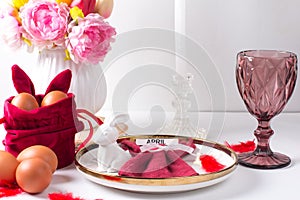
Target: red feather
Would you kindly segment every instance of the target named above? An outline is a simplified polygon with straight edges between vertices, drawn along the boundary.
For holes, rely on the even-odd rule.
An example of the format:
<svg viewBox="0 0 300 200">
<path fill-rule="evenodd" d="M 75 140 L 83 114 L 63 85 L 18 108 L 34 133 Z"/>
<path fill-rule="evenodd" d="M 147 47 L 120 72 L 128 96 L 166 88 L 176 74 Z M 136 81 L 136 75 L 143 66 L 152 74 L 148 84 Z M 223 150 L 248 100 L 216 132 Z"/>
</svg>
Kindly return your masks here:
<svg viewBox="0 0 300 200">
<path fill-rule="evenodd" d="M 15 187 L 15 188 L 4 187 L 0 187 L 0 198 L 4 197 L 8 197 L 15 196 L 23 192 L 20 188 Z"/>
<path fill-rule="evenodd" d="M 64 193 L 66 194 L 60 193 L 52 193 L 48 194 L 49 199 L 52 200 L 84 200 L 84 199 L 77 197 L 73 197 L 72 193 Z M 103 200 L 101 199 L 96 199 L 99 200 Z"/>
<path fill-rule="evenodd" d="M 68 193 L 64 194 L 60 193 L 51 193 L 49 194 L 48 195 L 49 199 L 52 200 L 85 200 L 83 199 L 82 199 L 78 197 L 73 197 L 72 193 Z"/>
<path fill-rule="evenodd" d="M 219 171 L 225 168 L 225 165 L 222 164 L 217 161 L 213 156 L 204 154 L 200 156 L 200 160 L 203 168 L 206 172 L 210 173 Z"/>
<path fill-rule="evenodd" d="M 225 142 L 225 145 L 230 148 L 237 153 L 241 153 L 254 151 L 256 147 L 256 145 L 253 139 L 251 142 L 250 140 L 245 142 L 241 142 L 238 144 L 230 144 L 227 142 Z"/>
</svg>

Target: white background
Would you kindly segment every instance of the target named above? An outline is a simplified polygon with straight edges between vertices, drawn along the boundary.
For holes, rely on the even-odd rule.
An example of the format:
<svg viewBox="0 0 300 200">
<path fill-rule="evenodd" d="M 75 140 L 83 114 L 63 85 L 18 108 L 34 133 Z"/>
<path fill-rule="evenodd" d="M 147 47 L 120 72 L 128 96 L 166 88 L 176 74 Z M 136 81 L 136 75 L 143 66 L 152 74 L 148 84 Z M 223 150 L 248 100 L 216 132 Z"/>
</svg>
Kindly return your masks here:
<svg viewBox="0 0 300 200">
<path fill-rule="evenodd" d="M 299 55 L 300 51 L 300 14 L 299 10 L 300 1 L 294 0 L 267 0 L 263 1 L 255 0 L 190 0 L 186 1 L 185 15 L 179 16 L 179 12 L 175 10 L 175 1 L 185 1 L 183 0 L 115 0 L 115 7 L 112 15 L 108 20 L 111 25 L 115 27 L 119 36 L 129 32 L 147 28 L 157 28 L 161 30 L 185 32 L 187 38 L 197 44 L 203 51 L 198 54 L 204 54 L 211 60 L 219 74 L 211 74 L 207 77 L 200 77 L 196 72 L 193 84 L 196 101 L 191 110 L 198 110 L 209 111 L 213 109 L 224 111 L 245 111 L 245 107 L 238 93 L 235 81 L 235 63 L 236 55 L 239 51 L 247 49 L 275 49 L 292 51 Z M 174 60 L 174 54 L 167 53 L 162 51 L 142 49 L 122 56 L 112 62 L 105 62 L 103 68 L 108 82 L 108 95 L 103 110 L 111 110 L 114 96 L 118 96 L 116 86 L 118 82 L 134 69 L 149 65 L 157 66 L 161 65 L 178 71 L 182 74 L 189 72 L 195 73 L 192 67 L 183 60 Z M 136 91 L 127 91 L 129 98 L 119 100 L 128 102 L 128 110 L 148 110 L 155 105 L 159 105 L 164 109 L 171 109 L 170 102 L 172 98 L 165 89 L 154 84 L 135 89 L 139 86 L 132 86 Z M 0 82 L 1 86 L 0 93 L 0 107 L 7 97 L 15 94 L 11 79 L 10 70 L 11 65 L 15 63 L 25 68 L 29 67 L 34 63 L 35 55 L 29 55 L 25 51 L 17 52 L 11 52 L 1 45 L 0 50 Z M 216 97 L 207 88 L 213 89 L 214 85 L 207 85 L 206 78 L 215 79 L 221 79 L 224 88 L 225 98 L 219 100 L 224 102 L 224 106 L 213 105 Z M 297 82 L 294 94 L 284 111 L 300 111 L 299 101 L 300 97 L 300 91 Z M 141 38 L 146 41 L 150 39 L 155 40 L 155 38 Z M 148 76 L 150 75 L 141 73 L 140 76 Z M 114 44 L 118 46 L 118 37 Z M 186 52 L 193 54 L 197 55 L 197 52 Z M 128 40 L 129 48 L 132 41 Z M 162 80 L 169 77 L 161 77 Z"/>
</svg>

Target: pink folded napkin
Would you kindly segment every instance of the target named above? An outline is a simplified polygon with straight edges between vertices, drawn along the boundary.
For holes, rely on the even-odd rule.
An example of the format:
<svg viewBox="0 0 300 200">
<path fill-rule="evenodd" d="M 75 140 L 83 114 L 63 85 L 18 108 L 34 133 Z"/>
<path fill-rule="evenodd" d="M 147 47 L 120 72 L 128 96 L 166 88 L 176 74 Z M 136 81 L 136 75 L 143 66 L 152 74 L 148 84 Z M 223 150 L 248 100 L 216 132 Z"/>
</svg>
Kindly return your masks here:
<svg viewBox="0 0 300 200">
<path fill-rule="evenodd" d="M 119 171 L 119 175 L 124 176 L 132 177 L 149 178 L 163 178 L 180 177 L 198 175 L 198 173 L 190 166 L 173 150 L 160 150 L 156 151 L 150 151 L 142 152 L 133 157 L 124 164 Z"/>
<path fill-rule="evenodd" d="M 141 152 L 140 147 L 134 142 L 127 139 L 122 139 L 118 141 L 119 146 L 124 150 L 126 151 L 127 150 L 130 152 L 131 156 L 135 156 L 137 154 Z"/>
</svg>

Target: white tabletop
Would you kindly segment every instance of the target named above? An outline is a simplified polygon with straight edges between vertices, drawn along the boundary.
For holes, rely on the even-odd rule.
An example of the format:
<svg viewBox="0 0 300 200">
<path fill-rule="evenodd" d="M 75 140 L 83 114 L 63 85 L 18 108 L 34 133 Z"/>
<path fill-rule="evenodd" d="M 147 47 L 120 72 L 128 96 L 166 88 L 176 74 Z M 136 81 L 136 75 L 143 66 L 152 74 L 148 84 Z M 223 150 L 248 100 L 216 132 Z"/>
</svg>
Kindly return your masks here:
<svg viewBox="0 0 300 200">
<path fill-rule="evenodd" d="M 34 195 L 23 193 L 17 196 L 6 199 L 48 199 L 47 195 L 54 192 L 73 193 L 74 197 L 80 197 L 87 200 L 97 199 L 112 200 L 118 199 L 122 200 L 147 199 L 151 200 L 178 199 L 198 200 L 201 199 L 218 200 L 222 199 L 239 200 L 270 199 L 286 199 L 293 198 L 299 195 L 300 161 L 300 152 L 299 147 L 300 137 L 299 133 L 300 127 L 300 113 L 283 113 L 272 120 L 272 127 L 275 133 L 271 139 L 271 146 L 272 150 L 287 154 L 291 157 L 292 163 L 289 167 L 273 170 L 259 170 L 238 166 L 233 175 L 226 180 L 215 185 L 197 190 L 179 193 L 157 194 L 134 193 L 106 187 L 96 184 L 88 180 L 77 171 L 74 164 L 62 169 L 58 170 L 54 173 L 52 182 L 48 188 L 40 194 Z M 253 131 L 256 127 L 256 122 L 254 118 L 247 113 L 223 113 L 219 115 L 224 117 L 224 125 L 216 138 L 217 142 L 222 143 L 225 141 L 232 143 L 254 139 Z M 4 137 L 3 129 L 2 136 Z"/>
</svg>

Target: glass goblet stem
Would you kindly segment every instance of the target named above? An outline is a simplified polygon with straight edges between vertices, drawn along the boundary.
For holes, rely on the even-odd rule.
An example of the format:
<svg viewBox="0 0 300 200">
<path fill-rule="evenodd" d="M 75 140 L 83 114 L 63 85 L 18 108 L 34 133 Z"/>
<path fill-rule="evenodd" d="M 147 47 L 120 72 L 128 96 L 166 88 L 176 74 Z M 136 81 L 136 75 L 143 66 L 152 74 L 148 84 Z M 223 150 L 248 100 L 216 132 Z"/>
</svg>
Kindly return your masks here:
<svg viewBox="0 0 300 200">
<path fill-rule="evenodd" d="M 256 130 L 254 132 L 255 137 L 256 135 L 257 141 L 257 146 L 254 152 L 255 155 L 268 156 L 273 154 L 272 150 L 270 148 L 270 143 L 269 145 L 270 138 L 274 133 L 270 126 L 270 120 L 258 120 L 258 126 Z"/>
<path fill-rule="evenodd" d="M 252 152 L 243 153 L 239 154 L 239 163 L 242 165 L 254 168 L 263 169 L 274 169 L 284 167 L 289 165 L 291 161 L 289 157 L 283 154 L 281 154 L 277 152 L 273 152 L 270 147 L 270 138 L 274 133 L 270 126 L 270 120 L 259 120 L 258 118 L 258 126 L 254 133 L 257 139 L 257 145 L 256 149 Z"/>
</svg>

